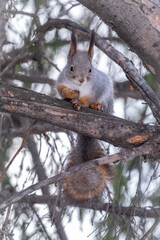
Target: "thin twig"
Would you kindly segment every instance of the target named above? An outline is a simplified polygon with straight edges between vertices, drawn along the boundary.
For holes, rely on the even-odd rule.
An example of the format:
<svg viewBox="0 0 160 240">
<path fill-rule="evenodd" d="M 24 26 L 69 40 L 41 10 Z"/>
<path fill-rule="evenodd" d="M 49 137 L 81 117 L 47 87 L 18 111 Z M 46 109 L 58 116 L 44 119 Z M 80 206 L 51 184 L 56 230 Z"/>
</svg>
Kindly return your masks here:
<svg viewBox="0 0 160 240">
<path fill-rule="evenodd" d="M 10 235 L 6 230 L 6 229 L 8 222 L 11 209 L 11 205 L 10 205 L 7 210 L 7 211 L 4 223 L 3 223 L 1 231 L 0 229 L 0 234 L 2 238 L 0 238 L 0 240 L 4 238 L 3 237 L 4 235 L 8 236 L 9 240 L 10 238 L 11 240 Z"/>
<path fill-rule="evenodd" d="M 63 17 L 63 16 L 68 14 L 70 10 L 74 8 L 75 7 L 80 5 L 80 3 L 75 3 L 77 4 L 71 4 L 71 6 L 67 9 L 59 14 L 58 17 L 59 18 Z"/>
<path fill-rule="evenodd" d="M 29 127 L 26 132 L 24 136 L 20 147 L 16 152 L 5 169 L 4 170 L 1 176 L 0 177 L 0 183 L 2 180 L 5 176 L 9 168 L 13 162 L 16 157 L 25 146 L 26 140 L 29 134 L 33 127 L 37 122 L 37 120 L 35 120 Z"/>
<path fill-rule="evenodd" d="M 25 12 L 25 11 L 11 10 L 4 10 L 5 13 L 9 13 L 14 15 L 19 14 L 29 16 L 35 18 L 35 14 L 33 13 Z"/>
<path fill-rule="evenodd" d="M 138 149 L 128 150 L 123 151 L 110 156 L 109 157 L 107 156 L 97 159 L 81 164 L 75 166 L 71 168 L 70 169 L 69 171 L 61 173 L 53 177 L 51 177 L 32 185 L 29 187 L 17 193 L 13 196 L 2 203 L 0 205 L 0 209 L 4 209 L 5 208 L 11 204 L 21 200 L 22 198 L 35 191 L 48 185 L 61 181 L 69 176 L 73 173 L 91 168 L 97 166 L 103 165 L 119 161 L 125 161 L 130 158 L 134 158 L 132 157 L 138 156 L 149 153 L 150 152 L 146 150 L 149 148 L 147 144 L 144 148 L 144 146 L 139 147 Z"/>
<path fill-rule="evenodd" d="M 57 69 L 60 73 L 61 72 L 59 68 L 58 68 L 56 64 L 54 64 L 52 60 L 46 55 L 45 54 L 43 55 L 44 59 L 46 59 L 55 69 L 56 67 L 56 71 Z"/>
<path fill-rule="evenodd" d="M 38 177 L 38 180 L 41 181 L 48 178 L 47 177 L 47 176 L 44 169 L 42 164 L 40 160 L 40 159 L 36 146 L 36 144 L 32 136 L 29 136 L 28 139 L 28 147 L 31 153 L 35 171 Z M 63 240 L 67 240 L 67 237 L 64 229 L 62 225 L 62 222 L 58 219 L 56 219 L 55 224 L 56 229 L 60 239 Z M 45 187 L 44 185 L 41 189 L 44 196 L 46 195 L 49 196 L 50 194 L 47 184 Z M 51 201 L 49 204 L 48 202 L 48 207 L 49 209 L 51 222 L 52 222 L 53 208 Z M 57 209 L 55 209 L 55 212 L 56 216 L 59 216 L 59 213 Z"/>
<path fill-rule="evenodd" d="M 51 240 L 50 236 L 48 234 L 46 226 L 43 224 L 42 220 L 39 216 L 37 212 L 33 206 L 31 206 L 31 208 L 36 216 L 38 220 L 38 221 L 41 226 L 43 230 L 43 231 L 45 234 L 47 238 L 45 239 Z"/>
<path fill-rule="evenodd" d="M 2 226 L 2 231 L 5 231 L 6 226 L 7 226 L 10 212 L 11 208 L 11 205 L 10 205 L 7 210 L 7 212 L 5 220 Z"/>
<path fill-rule="evenodd" d="M 148 237 L 154 230 L 160 222 L 160 218 L 158 218 L 148 231 L 146 233 L 140 240 L 144 240 L 149 238 Z"/>
</svg>

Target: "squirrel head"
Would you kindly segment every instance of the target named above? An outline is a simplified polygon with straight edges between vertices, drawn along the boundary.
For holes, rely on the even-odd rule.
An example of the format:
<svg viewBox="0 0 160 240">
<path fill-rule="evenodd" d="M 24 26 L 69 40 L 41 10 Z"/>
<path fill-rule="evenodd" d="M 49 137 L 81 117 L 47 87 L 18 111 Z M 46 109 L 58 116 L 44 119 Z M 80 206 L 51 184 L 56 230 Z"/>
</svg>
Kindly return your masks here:
<svg viewBox="0 0 160 240">
<path fill-rule="evenodd" d="M 81 51 L 77 49 L 77 42 L 75 33 L 72 31 L 70 48 L 68 56 L 67 70 L 71 77 L 71 81 L 72 81 L 77 84 L 80 85 L 84 83 L 89 81 L 89 80 L 92 75 L 92 69 L 93 71 L 92 64 L 93 51 L 95 40 L 95 34 L 93 30 L 92 32 L 89 46 L 88 51 Z"/>
</svg>

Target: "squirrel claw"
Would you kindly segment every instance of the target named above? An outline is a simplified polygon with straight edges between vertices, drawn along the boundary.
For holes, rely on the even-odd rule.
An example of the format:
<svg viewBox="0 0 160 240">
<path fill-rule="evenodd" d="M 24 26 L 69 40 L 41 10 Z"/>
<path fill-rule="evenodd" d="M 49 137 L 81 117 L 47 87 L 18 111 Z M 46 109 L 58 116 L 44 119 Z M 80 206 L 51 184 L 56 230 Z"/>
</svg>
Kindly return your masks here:
<svg viewBox="0 0 160 240">
<path fill-rule="evenodd" d="M 71 100 L 72 104 L 76 104 L 78 101 L 78 99 L 73 99 Z"/>
<path fill-rule="evenodd" d="M 82 105 L 81 104 L 77 102 L 77 103 L 74 104 L 74 107 L 77 108 L 75 109 L 79 111 L 81 109 Z"/>
<path fill-rule="evenodd" d="M 72 91 L 73 95 L 73 101 L 74 99 L 77 100 L 75 99 L 79 98 L 79 91 L 75 90 Z"/>
<path fill-rule="evenodd" d="M 95 110 L 102 111 L 104 110 L 102 104 L 98 103 L 93 103 L 90 105 L 90 109 L 91 108 Z"/>
</svg>

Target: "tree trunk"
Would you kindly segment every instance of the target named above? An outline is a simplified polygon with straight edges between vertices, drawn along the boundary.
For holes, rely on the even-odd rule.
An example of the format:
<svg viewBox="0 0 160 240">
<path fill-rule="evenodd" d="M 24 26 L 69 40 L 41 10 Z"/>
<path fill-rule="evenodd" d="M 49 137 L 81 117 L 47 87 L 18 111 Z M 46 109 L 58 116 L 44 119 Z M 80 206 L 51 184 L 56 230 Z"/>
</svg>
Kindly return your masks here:
<svg viewBox="0 0 160 240">
<path fill-rule="evenodd" d="M 130 0 L 94 0 L 77 0 L 81 3 L 99 16 L 105 23 L 109 24 L 124 41 L 128 44 L 132 51 L 133 51 L 141 58 L 143 62 L 151 72 L 155 74 L 160 75 L 160 4 L 153 3 L 153 1 L 145 0 L 136 0 L 138 1 Z"/>
</svg>

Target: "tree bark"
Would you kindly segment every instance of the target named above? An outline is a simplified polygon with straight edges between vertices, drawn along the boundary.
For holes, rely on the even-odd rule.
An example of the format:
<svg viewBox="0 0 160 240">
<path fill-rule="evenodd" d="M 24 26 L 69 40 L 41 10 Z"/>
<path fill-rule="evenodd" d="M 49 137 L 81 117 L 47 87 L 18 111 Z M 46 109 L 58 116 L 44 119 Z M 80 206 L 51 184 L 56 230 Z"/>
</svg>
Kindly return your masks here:
<svg viewBox="0 0 160 240">
<path fill-rule="evenodd" d="M 38 120 L 53 124 L 60 127 L 80 133 L 105 141 L 110 143 L 116 146 L 124 148 L 133 148 L 134 146 L 138 146 L 146 142 L 156 143 L 158 141 L 160 134 L 160 126 L 151 126 L 147 124 L 136 123 L 129 121 L 113 116 L 87 108 L 84 108 L 80 111 L 76 111 L 73 107 L 73 105 L 62 100 L 56 98 L 52 98 L 43 94 L 40 94 L 33 91 L 29 91 L 25 89 L 7 86 L 0 84 L 0 110 L 3 111 Z"/>
<path fill-rule="evenodd" d="M 93 12 L 97 14 L 105 23 L 110 25 L 123 40 L 128 44 L 132 51 L 136 52 L 136 53 L 144 63 L 151 72 L 155 74 L 160 75 L 160 4 L 153 3 L 153 1 L 147 0 L 137 0 L 139 1 L 131 0 L 95 0 L 77 0 Z"/>
</svg>

